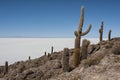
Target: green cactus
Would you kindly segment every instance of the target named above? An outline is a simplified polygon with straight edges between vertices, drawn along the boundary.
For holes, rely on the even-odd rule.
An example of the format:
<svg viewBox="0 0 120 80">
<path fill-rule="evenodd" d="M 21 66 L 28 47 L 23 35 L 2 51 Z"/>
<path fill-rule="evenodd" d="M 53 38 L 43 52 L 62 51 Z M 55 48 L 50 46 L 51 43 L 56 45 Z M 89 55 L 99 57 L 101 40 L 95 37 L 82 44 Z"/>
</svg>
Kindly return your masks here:
<svg viewBox="0 0 120 80">
<path fill-rule="evenodd" d="M 64 72 L 68 72 L 69 70 L 69 49 L 68 48 L 64 48 L 64 51 L 62 55 L 62 68 Z"/>
<path fill-rule="evenodd" d="M 113 31 L 109 30 L 108 37 L 109 42 L 111 39 L 111 32 Z"/>
<path fill-rule="evenodd" d="M 82 59 L 80 60 L 84 59 L 88 59 L 87 58 L 88 51 L 87 53 L 88 46 L 90 43 L 91 42 L 86 39 L 85 38 L 82 42 L 82 46 L 81 53 L 82 51 L 81 55 L 82 53 L 81 57 Z"/>
<path fill-rule="evenodd" d="M 103 39 L 103 24 L 104 24 L 102 20 L 101 24 L 101 28 L 99 29 L 100 37 L 100 41 L 104 40 Z"/>
<path fill-rule="evenodd" d="M 74 44 L 75 50 L 73 55 L 74 57 L 74 67 L 77 67 L 79 65 L 80 61 L 80 48 L 81 36 L 83 36 L 87 34 L 88 34 L 88 33 L 90 30 L 92 26 L 91 23 L 88 28 L 85 32 L 82 32 L 82 30 L 84 19 L 84 7 L 82 7 L 81 10 L 80 23 L 79 24 L 78 31 L 75 31 L 74 33 L 76 37 L 75 40 L 75 46 Z"/>
<path fill-rule="evenodd" d="M 8 72 L 8 61 L 6 61 L 5 64 L 4 70 L 4 74 L 7 74 Z"/>
</svg>

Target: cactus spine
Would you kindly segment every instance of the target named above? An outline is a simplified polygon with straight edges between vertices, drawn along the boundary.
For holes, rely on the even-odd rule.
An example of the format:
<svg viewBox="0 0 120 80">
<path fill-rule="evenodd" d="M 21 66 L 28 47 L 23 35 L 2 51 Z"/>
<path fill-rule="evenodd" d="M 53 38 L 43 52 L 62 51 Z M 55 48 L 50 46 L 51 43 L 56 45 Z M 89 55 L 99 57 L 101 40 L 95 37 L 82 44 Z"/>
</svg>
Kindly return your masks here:
<svg viewBox="0 0 120 80">
<path fill-rule="evenodd" d="M 5 74 L 8 73 L 8 61 L 5 62 L 4 72 Z"/>
<path fill-rule="evenodd" d="M 84 19 L 84 7 L 82 7 L 81 10 L 80 22 L 78 27 L 78 31 L 75 31 L 74 33 L 76 37 L 75 40 L 75 47 L 74 45 L 75 48 L 73 56 L 74 58 L 74 67 L 77 67 L 79 65 L 80 59 L 80 48 L 81 36 L 83 36 L 87 34 L 90 30 L 92 25 L 90 24 L 88 28 L 85 32 L 82 32 L 82 30 Z"/>
<path fill-rule="evenodd" d="M 90 43 L 91 42 L 85 39 L 82 41 L 82 47 L 81 51 L 82 49 L 81 53 L 82 51 L 81 58 L 83 59 L 87 59 L 87 57 L 88 51 L 87 53 L 88 46 Z"/>
<path fill-rule="evenodd" d="M 111 32 L 113 31 L 109 30 L 108 37 L 109 42 L 111 39 Z"/>
<path fill-rule="evenodd" d="M 68 48 L 64 48 L 64 51 L 62 55 L 62 68 L 64 72 L 68 72 L 69 70 L 69 49 Z"/>
<path fill-rule="evenodd" d="M 104 40 L 103 39 L 103 20 L 101 23 L 101 28 L 99 29 L 100 37 L 100 41 Z"/>
<path fill-rule="evenodd" d="M 53 45 L 51 48 L 51 55 L 53 52 Z"/>
</svg>

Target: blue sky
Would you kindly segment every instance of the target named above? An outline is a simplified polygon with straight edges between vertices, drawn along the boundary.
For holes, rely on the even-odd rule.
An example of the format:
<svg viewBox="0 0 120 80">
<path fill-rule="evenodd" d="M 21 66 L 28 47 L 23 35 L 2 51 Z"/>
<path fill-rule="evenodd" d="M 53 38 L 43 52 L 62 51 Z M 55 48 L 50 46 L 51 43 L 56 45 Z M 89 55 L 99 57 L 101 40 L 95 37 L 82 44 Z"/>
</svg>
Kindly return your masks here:
<svg viewBox="0 0 120 80">
<path fill-rule="evenodd" d="M 112 37 L 119 37 L 120 35 L 119 31 L 120 31 L 120 7 L 120 0 L 0 0 L 0 37 L 74 37 L 74 31 L 77 30 L 80 17 L 80 12 L 82 4 L 85 8 L 85 14 L 83 30 L 84 31 L 86 30 L 89 24 L 92 24 L 92 28 L 89 34 L 83 37 L 89 37 L 94 38 L 99 37 L 99 33 L 98 31 L 100 27 L 102 21 L 104 21 L 104 37 L 107 37 L 109 29 L 112 29 Z"/>
</svg>

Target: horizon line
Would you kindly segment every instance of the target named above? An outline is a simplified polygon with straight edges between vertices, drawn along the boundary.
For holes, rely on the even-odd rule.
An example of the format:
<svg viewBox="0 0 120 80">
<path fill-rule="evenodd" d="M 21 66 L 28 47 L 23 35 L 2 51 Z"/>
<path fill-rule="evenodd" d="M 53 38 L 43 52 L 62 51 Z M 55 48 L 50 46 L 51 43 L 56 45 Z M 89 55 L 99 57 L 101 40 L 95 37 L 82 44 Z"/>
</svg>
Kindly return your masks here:
<svg viewBox="0 0 120 80">
<path fill-rule="evenodd" d="M 0 37 L 1 38 L 76 38 L 74 37 L 18 37 L 14 36 L 16 37 L 13 36 L 11 37 Z M 98 37 L 81 37 L 84 38 L 100 38 Z M 102 38 L 106 38 L 108 37 L 104 37 Z M 114 38 L 114 37 L 113 36 L 113 38 Z"/>
</svg>

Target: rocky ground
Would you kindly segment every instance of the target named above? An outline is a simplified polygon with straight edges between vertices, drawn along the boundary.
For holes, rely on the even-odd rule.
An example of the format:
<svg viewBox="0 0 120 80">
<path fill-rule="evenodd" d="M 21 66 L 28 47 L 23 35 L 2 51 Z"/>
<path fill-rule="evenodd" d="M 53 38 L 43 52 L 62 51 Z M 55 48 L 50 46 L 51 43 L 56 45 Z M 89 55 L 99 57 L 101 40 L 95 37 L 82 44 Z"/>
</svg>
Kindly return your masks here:
<svg viewBox="0 0 120 80">
<path fill-rule="evenodd" d="M 101 42 L 97 44 L 93 44 L 89 45 L 88 50 L 88 58 L 81 61 L 81 63 L 78 67 L 74 69 L 69 72 L 64 72 L 62 69 L 62 62 L 61 64 L 62 55 L 63 51 L 57 52 L 55 52 L 49 55 L 45 55 L 41 57 L 36 59 L 30 60 L 25 61 L 17 62 L 11 65 L 9 65 L 9 70 L 7 74 L 3 75 L 3 74 L 1 71 L 0 78 L 1 76 L 0 80 L 3 78 L 6 80 L 120 80 L 120 38 L 114 38 L 110 41 L 101 41 Z M 70 57 L 69 64 L 71 68 L 72 66 L 73 59 L 72 57 L 74 49 L 70 49 Z"/>
<path fill-rule="evenodd" d="M 6 80 L 4 78 L 0 78 L 0 80 Z"/>
</svg>

